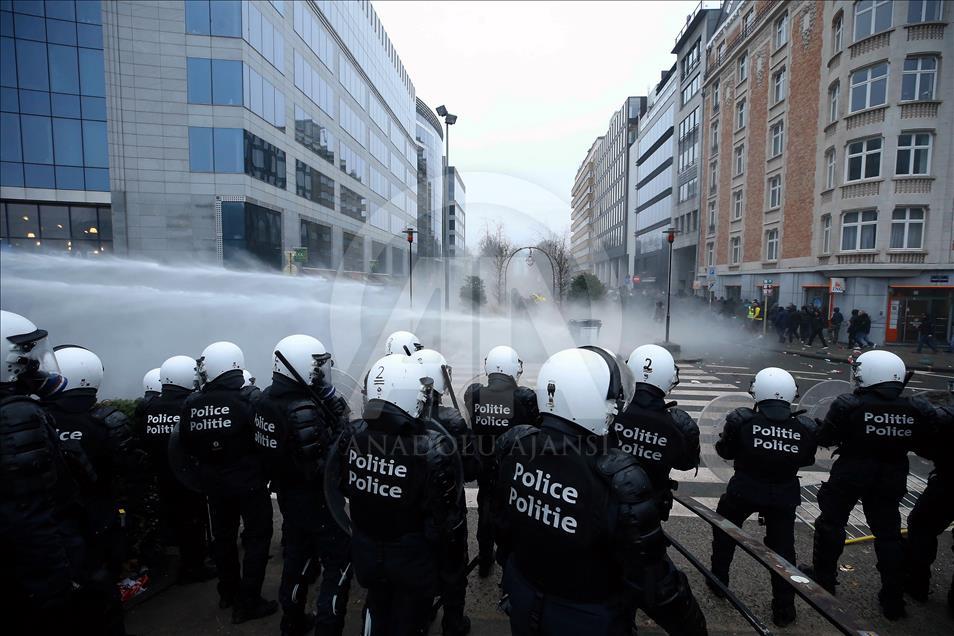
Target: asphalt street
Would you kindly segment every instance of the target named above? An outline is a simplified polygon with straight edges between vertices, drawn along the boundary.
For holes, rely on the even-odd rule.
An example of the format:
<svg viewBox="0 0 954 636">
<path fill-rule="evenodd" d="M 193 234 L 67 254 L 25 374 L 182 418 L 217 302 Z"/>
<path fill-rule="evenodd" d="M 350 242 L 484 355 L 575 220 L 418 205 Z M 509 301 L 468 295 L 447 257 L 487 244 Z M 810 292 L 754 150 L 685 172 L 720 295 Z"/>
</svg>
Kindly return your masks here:
<svg viewBox="0 0 954 636">
<path fill-rule="evenodd" d="M 814 385 L 827 380 L 847 380 L 849 371 L 844 350 L 833 350 L 830 361 L 805 358 L 755 346 L 730 346 L 717 350 L 683 352 L 695 362 L 681 364 L 681 383 L 670 396 L 697 419 L 711 400 L 727 395 L 744 400 L 752 375 L 765 366 L 781 366 L 796 376 L 802 396 Z M 879 583 L 871 541 L 848 546 L 841 560 L 839 598 L 863 626 L 880 634 L 941 634 L 954 632 L 954 621 L 944 602 L 954 566 L 950 532 L 940 539 L 939 558 L 934 567 L 934 594 L 925 606 L 909 600 L 909 619 L 893 624 L 882 618 L 875 598 Z M 218 610 L 214 582 L 172 588 L 131 610 L 127 624 L 131 633 L 144 635 L 201 634 L 277 634 L 279 616 L 238 626 L 231 626 L 229 610 Z M 802 601 L 798 602 L 799 620 L 791 627 L 779 630 L 770 624 L 771 615 L 768 573 L 740 551 L 733 564 L 731 587 L 774 632 L 792 634 L 828 634 L 837 632 Z M 469 579 L 468 609 L 475 635 L 509 633 L 506 618 L 497 610 L 499 570 L 491 578 L 480 580 L 474 572 Z M 729 604 L 714 597 L 705 586 L 701 575 L 674 550 L 670 550 L 675 562 L 687 573 L 713 634 L 748 634 L 753 632 Z M 713 509 L 724 488 L 723 479 L 730 474 L 729 467 L 714 460 L 709 452 L 708 462 L 695 473 L 679 473 L 679 494 L 693 497 Z M 711 532 L 709 525 L 678 504 L 664 529 L 707 564 L 710 552 Z M 274 541 L 264 591 L 266 598 L 275 598 L 281 569 L 280 516 L 276 508 Z M 814 513 L 806 504 L 800 511 L 801 522 L 796 525 L 796 546 L 801 560 L 810 557 Z M 918 373 L 909 385 L 911 391 L 946 390 L 951 373 Z M 817 464 L 803 473 L 803 490 L 810 495 L 810 488 L 824 480 L 831 462 L 826 452 L 820 452 Z M 359 634 L 362 593 L 355 583 L 349 606 L 347 634 Z M 930 464 L 916 459 L 912 463 L 912 489 L 930 472 Z M 475 489 L 468 489 L 469 527 L 476 527 Z M 454 371 L 459 393 L 473 375 L 473 370 Z M 640 633 L 661 633 L 646 617 L 639 615 Z M 744 528 L 758 538 L 762 534 L 754 518 Z M 532 383 L 538 369 L 531 366 L 526 369 L 525 382 Z M 864 533 L 863 518 L 859 518 L 858 534 Z M 472 535 L 471 555 L 477 548 Z M 436 623 L 431 633 L 440 633 Z"/>
</svg>

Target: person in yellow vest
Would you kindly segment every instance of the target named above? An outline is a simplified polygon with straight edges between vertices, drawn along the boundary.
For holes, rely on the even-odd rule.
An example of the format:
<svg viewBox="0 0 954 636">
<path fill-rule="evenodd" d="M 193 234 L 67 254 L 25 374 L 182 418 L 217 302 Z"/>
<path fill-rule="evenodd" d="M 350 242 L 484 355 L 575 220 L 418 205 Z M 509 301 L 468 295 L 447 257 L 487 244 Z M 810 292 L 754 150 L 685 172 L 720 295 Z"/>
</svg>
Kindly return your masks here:
<svg viewBox="0 0 954 636">
<path fill-rule="evenodd" d="M 762 327 L 762 322 L 764 318 L 762 314 L 762 309 L 758 300 L 753 300 L 751 305 L 749 307 L 747 318 L 753 322 L 750 323 L 753 332 L 757 333 L 761 331 Z"/>
</svg>

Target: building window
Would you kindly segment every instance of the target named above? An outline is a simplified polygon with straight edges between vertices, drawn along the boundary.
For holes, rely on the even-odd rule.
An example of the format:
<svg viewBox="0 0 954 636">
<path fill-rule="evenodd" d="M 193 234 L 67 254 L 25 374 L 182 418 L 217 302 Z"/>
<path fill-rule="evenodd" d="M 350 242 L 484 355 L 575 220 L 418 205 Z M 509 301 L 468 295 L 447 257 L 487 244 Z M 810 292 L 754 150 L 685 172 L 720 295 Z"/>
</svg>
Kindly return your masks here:
<svg viewBox="0 0 954 636">
<path fill-rule="evenodd" d="M 87 255 L 95 255 L 112 252 L 112 216 L 110 207 L 96 207 L 87 205 L 39 204 L 0 201 L 0 249 L 8 247 L 38 252 Z"/>
<path fill-rule="evenodd" d="M 295 137 L 296 141 L 327 162 L 334 164 L 334 149 L 336 139 L 327 127 L 320 125 L 312 115 L 297 105 L 295 105 Z"/>
<path fill-rule="evenodd" d="M 731 264 L 736 265 L 740 263 L 741 259 L 741 237 L 736 235 L 730 238 L 730 252 Z"/>
<path fill-rule="evenodd" d="M 720 106 L 720 86 L 718 82 L 716 82 L 713 87 L 712 100 L 712 109 L 713 113 L 719 112 Z"/>
<path fill-rule="evenodd" d="M 681 172 L 695 164 L 697 160 L 698 146 L 698 108 L 696 108 L 686 117 L 679 123 L 678 152 L 678 170 Z"/>
<path fill-rule="evenodd" d="M 744 170 L 745 161 L 744 148 L 744 144 L 735 147 L 735 176 L 743 175 Z"/>
<path fill-rule="evenodd" d="M 940 21 L 941 17 L 941 10 L 943 3 L 939 0 L 909 0 L 908 5 L 908 23 L 933 22 Z"/>
<path fill-rule="evenodd" d="M 876 178 L 880 176 L 880 169 L 883 141 L 880 137 L 850 142 L 847 149 L 846 174 L 846 182 L 858 181 L 863 179 Z"/>
<path fill-rule="evenodd" d="M 719 123 L 717 119 L 716 121 L 712 122 L 710 129 L 710 140 L 711 154 L 715 155 L 718 153 L 719 141 L 718 135 L 719 133 Z"/>
<path fill-rule="evenodd" d="M 282 189 L 286 188 L 286 154 L 283 150 L 247 131 L 244 131 L 245 157 L 245 174 Z"/>
<path fill-rule="evenodd" d="M 277 128 L 284 130 L 285 126 L 285 96 L 281 89 L 276 87 L 269 81 L 248 65 L 244 65 L 243 73 L 244 81 L 244 104 L 249 110 Z"/>
<path fill-rule="evenodd" d="M 698 92 L 700 87 L 701 75 L 697 74 L 692 80 L 683 86 L 681 94 L 682 104 L 684 107 Z"/>
<path fill-rule="evenodd" d="M 842 219 L 842 234 L 841 251 L 869 250 L 874 249 L 876 244 L 877 214 L 876 210 L 845 212 Z"/>
<path fill-rule="evenodd" d="M 307 255 L 306 266 L 317 268 L 332 269 L 332 228 L 328 226 L 303 219 L 301 219 L 300 236 L 300 244 L 308 250 Z"/>
<path fill-rule="evenodd" d="M 836 171 L 836 150 L 833 148 L 825 152 L 826 170 L 826 189 L 831 189 L 835 187 Z"/>
<path fill-rule="evenodd" d="M 782 154 L 784 147 L 784 122 L 778 122 L 772 126 L 770 130 L 771 134 L 771 150 L 772 154 L 771 157 L 776 157 Z"/>
<path fill-rule="evenodd" d="M 710 187 L 709 189 L 710 193 L 714 193 L 717 189 L 718 173 L 718 162 L 714 161 L 710 163 Z"/>
<path fill-rule="evenodd" d="M 708 224 L 710 232 L 714 231 L 716 223 L 716 205 L 715 201 L 710 201 L 708 204 Z"/>
<path fill-rule="evenodd" d="M 892 25 L 892 0 L 862 0 L 855 3 L 854 32 L 854 41 L 856 42 L 877 33 L 888 30 Z"/>
<path fill-rule="evenodd" d="M 898 146 L 896 162 L 896 175 L 926 175 L 930 173 L 930 165 L 933 136 L 929 133 L 905 133 L 898 136 Z"/>
<path fill-rule="evenodd" d="M 840 82 L 836 81 L 830 87 L 828 92 L 829 112 L 829 123 L 835 122 L 838 118 L 839 114 Z"/>
<path fill-rule="evenodd" d="M 242 3 L 237 0 L 188 0 L 185 4 L 185 10 L 186 32 L 192 34 L 235 37 L 242 37 Z"/>
<path fill-rule="evenodd" d="M 743 18 L 742 27 L 742 34 L 743 36 L 749 33 L 752 26 L 754 14 L 754 10 L 749 10 Z"/>
<path fill-rule="evenodd" d="M 359 272 L 364 272 L 364 238 L 360 236 L 347 232 L 343 232 L 342 236 L 343 258 L 343 267 L 344 271 Z"/>
<path fill-rule="evenodd" d="M 743 128 L 746 124 L 746 100 L 742 99 L 737 103 L 736 110 L 736 122 L 737 130 Z"/>
<path fill-rule="evenodd" d="M 714 266 L 714 242 L 707 242 L 706 255 L 707 253 L 706 259 L 707 267 L 711 267 Z"/>
<path fill-rule="evenodd" d="M 685 80 L 698 64 L 701 57 L 701 38 L 698 38 L 681 61 L 681 79 Z"/>
<path fill-rule="evenodd" d="M 244 129 L 238 128 L 219 128 L 189 127 L 189 146 L 190 168 L 191 172 L 242 173 L 245 168 L 243 142 Z"/>
<path fill-rule="evenodd" d="M 928 101 L 934 99 L 935 91 L 935 82 L 937 67 L 937 57 L 933 56 L 906 57 L 903 68 L 901 97 L 902 101 Z"/>
<path fill-rule="evenodd" d="M 782 68 L 773 75 L 773 103 L 777 103 L 783 100 L 786 94 L 786 73 L 785 68 Z"/>
<path fill-rule="evenodd" d="M 831 252 L 831 238 L 832 220 L 831 215 L 824 215 L 822 218 L 822 253 L 827 254 Z"/>
<path fill-rule="evenodd" d="M 892 217 L 890 241 L 890 249 L 912 249 L 921 250 L 923 245 L 924 209 L 919 207 L 895 209 L 892 213 Z"/>
<path fill-rule="evenodd" d="M 779 237 L 778 229 L 767 230 L 765 234 L 765 261 L 778 261 Z"/>
<path fill-rule="evenodd" d="M 334 210 L 335 206 L 335 185 L 333 180 L 315 169 L 296 159 L 296 194 L 318 204 Z"/>
<path fill-rule="evenodd" d="M 786 13 L 775 21 L 774 44 L 776 49 L 782 46 L 788 42 L 788 14 Z"/>
<path fill-rule="evenodd" d="M 832 31 L 833 53 L 836 53 L 841 51 L 843 47 L 843 22 L 844 14 L 840 12 L 835 18 L 833 22 Z"/>
<path fill-rule="evenodd" d="M 886 104 L 886 91 L 888 75 L 888 63 L 881 63 L 876 65 L 858 70 L 851 75 L 851 113 Z"/>
<path fill-rule="evenodd" d="M 733 192 L 733 220 L 738 220 L 742 218 L 744 201 L 743 190 L 740 189 Z"/>
<path fill-rule="evenodd" d="M 687 182 L 679 186 L 678 195 L 678 202 L 684 202 L 696 197 L 698 190 L 698 179 L 694 177 Z"/>
<path fill-rule="evenodd" d="M 742 53 L 738 61 L 738 81 L 741 82 L 747 79 L 747 53 Z"/>
<path fill-rule="evenodd" d="M 768 183 L 768 206 L 771 211 L 781 206 L 782 186 L 782 179 L 781 175 L 776 175 L 769 178 Z"/>
<path fill-rule="evenodd" d="M 280 212 L 247 202 L 221 202 L 223 261 L 227 264 L 233 263 L 240 268 L 246 268 L 250 258 L 274 269 L 282 269 L 282 216 Z"/>
<path fill-rule="evenodd" d="M 367 221 L 367 199 L 362 195 L 342 185 L 340 186 L 340 203 L 341 213 L 354 219 L 363 222 Z"/>
</svg>

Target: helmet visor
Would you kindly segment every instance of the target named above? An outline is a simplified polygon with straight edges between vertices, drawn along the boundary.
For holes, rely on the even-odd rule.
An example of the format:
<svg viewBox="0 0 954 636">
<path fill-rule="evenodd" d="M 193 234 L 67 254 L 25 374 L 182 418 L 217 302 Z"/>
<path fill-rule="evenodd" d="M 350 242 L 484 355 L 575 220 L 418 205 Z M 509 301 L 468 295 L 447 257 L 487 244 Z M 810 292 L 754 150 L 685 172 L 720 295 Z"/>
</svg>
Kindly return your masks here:
<svg viewBox="0 0 954 636">
<path fill-rule="evenodd" d="M 17 379 L 28 392 L 43 397 L 49 397 L 66 389 L 67 381 L 61 374 L 53 349 L 47 337 L 47 332 L 43 330 L 37 330 L 31 333 L 9 338 L 14 345 L 12 349 L 16 364 L 19 368 Z"/>
</svg>

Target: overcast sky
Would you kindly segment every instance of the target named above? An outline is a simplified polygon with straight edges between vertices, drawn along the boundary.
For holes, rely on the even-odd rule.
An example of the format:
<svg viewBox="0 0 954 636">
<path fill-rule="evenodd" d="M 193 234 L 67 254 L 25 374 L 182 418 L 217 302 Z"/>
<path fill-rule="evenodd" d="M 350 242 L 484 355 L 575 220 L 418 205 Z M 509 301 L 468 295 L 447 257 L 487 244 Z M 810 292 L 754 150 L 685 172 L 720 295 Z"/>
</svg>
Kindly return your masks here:
<svg viewBox="0 0 954 636">
<path fill-rule="evenodd" d="M 561 232 L 569 228 L 570 192 L 576 171 L 592 141 L 606 130 L 611 115 L 629 95 L 645 95 L 675 60 L 671 52 L 676 37 L 697 1 L 647 2 L 429 2 L 380 0 L 372 2 L 414 83 L 418 97 L 433 108 L 443 104 L 460 118 L 450 133 L 450 162 L 461 170 L 466 186 L 466 236 L 468 247 L 474 248 L 486 224 L 501 221 L 512 240 L 534 242 L 549 231 Z"/>
</svg>

